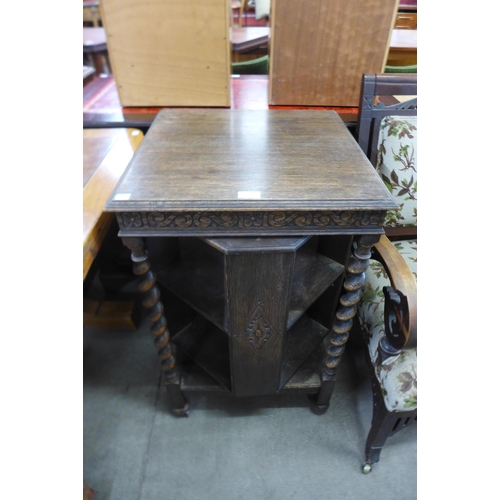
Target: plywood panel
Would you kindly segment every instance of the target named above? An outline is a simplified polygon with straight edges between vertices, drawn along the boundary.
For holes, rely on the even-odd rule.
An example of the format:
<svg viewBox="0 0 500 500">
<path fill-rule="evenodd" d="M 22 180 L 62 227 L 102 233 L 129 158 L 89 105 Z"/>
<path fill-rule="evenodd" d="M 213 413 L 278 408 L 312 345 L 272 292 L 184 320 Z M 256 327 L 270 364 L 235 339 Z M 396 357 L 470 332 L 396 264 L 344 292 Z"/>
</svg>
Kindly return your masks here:
<svg viewBox="0 0 500 500">
<path fill-rule="evenodd" d="M 378 73 L 383 70 L 387 56 L 388 44 L 397 11 L 398 0 L 273 0 L 271 44 L 270 88 L 269 103 L 276 105 L 358 106 L 362 73 Z"/>
<path fill-rule="evenodd" d="M 230 106 L 230 53 L 228 0 L 162 0 L 101 0 L 101 12 L 107 37 L 108 50 L 122 106 Z"/>
</svg>

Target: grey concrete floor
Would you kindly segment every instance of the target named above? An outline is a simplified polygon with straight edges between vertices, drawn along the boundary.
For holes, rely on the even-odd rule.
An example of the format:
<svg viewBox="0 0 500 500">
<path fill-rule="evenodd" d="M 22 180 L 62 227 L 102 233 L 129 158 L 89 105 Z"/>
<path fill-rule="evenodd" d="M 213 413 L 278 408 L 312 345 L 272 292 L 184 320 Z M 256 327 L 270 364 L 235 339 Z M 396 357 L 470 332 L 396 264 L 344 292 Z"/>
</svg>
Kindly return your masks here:
<svg viewBox="0 0 500 500">
<path fill-rule="evenodd" d="M 355 371 L 353 359 L 347 352 L 338 370 L 338 379 L 329 410 L 323 415 L 313 414 L 305 395 L 237 399 L 231 396 L 190 396 L 191 410 L 189 418 L 173 416 L 169 411 L 166 391 L 160 380 L 159 365 L 147 322 L 143 321 L 135 332 L 112 332 L 84 327 L 83 338 L 83 429 L 83 482 L 97 493 L 96 500 L 169 500 L 173 499 L 234 500 L 333 500 L 409 500 L 417 498 L 417 426 L 405 429 L 389 439 L 382 451 L 380 461 L 369 475 L 363 475 L 364 446 L 371 419 L 371 393 L 367 373 Z"/>
</svg>

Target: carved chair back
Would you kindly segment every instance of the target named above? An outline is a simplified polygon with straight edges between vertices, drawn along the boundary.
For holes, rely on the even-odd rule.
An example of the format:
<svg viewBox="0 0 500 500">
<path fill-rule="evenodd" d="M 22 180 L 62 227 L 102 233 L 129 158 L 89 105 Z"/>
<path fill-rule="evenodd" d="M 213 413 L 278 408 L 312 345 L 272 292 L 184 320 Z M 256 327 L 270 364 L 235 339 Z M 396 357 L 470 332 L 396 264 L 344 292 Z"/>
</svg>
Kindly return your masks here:
<svg viewBox="0 0 500 500">
<path fill-rule="evenodd" d="M 363 76 L 356 133 L 356 137 L 361 148 L 367 156 L 400 206 L 399 210 L 388 215 L 386 222 L 386 233 L 389 238 L 415 238 L 417 230 L 417 121 L 417 74 L 367 74 Z M 406 101 L 409 95 L 413 97 Z"/>
</svg>

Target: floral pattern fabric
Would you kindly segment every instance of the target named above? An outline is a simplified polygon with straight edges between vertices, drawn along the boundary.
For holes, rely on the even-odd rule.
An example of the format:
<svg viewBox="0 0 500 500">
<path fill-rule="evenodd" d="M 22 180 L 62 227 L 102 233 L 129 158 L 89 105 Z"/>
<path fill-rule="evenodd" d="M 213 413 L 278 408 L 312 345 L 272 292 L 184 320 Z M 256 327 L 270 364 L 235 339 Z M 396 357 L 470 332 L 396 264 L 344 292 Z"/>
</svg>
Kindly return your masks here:
<svg viewBox="0 0 500 500">
<path fill-rule="evenodd" d="M 381 338 L 384 334 L 384 302 L 383 287 L 391 284 L 384 267 L 378 261 L 370 260 L 370 265 L 366 272 L 366 287 L 362 302 L 358 309 L 358 313 L 363 334 L 368 345 L 371 360 L 375 368 L 377 377 L 381 385 L 385 404 L 389 411 L 409 411 L 417 408 L 417 349 L 405 350 L 400 354 L 389 358 L 381 363 L 378 362 L 378 345 Z M 404 240 L 393 243 L 407 263 L 417 279 L 417 240 Z"/>
<path fill-rule="evenodd" d="M 387 187 L 400 207 L 398 210 L 389 213 L 384 224 L 391 226 L 417 226 L 417 117 L 411 116 L 407 117 L 387 116 L 381 122 L 378 145 L 377 164 L 376 169 Z"/>
</svg>

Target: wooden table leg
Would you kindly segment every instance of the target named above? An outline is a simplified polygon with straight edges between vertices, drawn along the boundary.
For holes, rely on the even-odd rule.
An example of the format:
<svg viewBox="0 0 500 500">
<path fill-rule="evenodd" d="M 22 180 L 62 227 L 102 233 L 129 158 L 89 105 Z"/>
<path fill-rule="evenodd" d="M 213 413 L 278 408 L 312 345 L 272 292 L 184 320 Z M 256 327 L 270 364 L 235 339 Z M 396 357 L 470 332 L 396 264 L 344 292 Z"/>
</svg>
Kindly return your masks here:
<svg viewBox="0 0 500 500">
<path fill-rule="evenodd" d="M 336 372 L 353 324 L 353 319 L 357 312 L 357 305 L 362 296 L 365 279 L 365 272 L 368 267 L 371 254 L 371 248 L 380 240 L 380 235 L 366 235 L 355 238 L 356 243 L 349 258 L 343 286 L 344 292 L 340 298 L 340 303 L 336 313 L 336 317 L 329 338 L 329 344 L 320 374 L 321 380 L 321 387 L 319 393 L 315 396 L 314 401 L 319 411 L 326 411 L 336 382 Z"/>
<path fill-rule="evenodd" d="M 152 270 L 144 239 L 139 237 L 122 237 L 123 244 L 132 252 L 131 258 L 133 262 L 133 274 L 143 277 L 138 285 L 138 290 L 145 295 L 142 304 L 148 312 L 148 320 L 152 323 L 151 332 L 155 338 L 154 344 L 158 351 L 158 356 L 161 360 L 161 369 L 165 375 L 165 383 L 169 395 L 173 413 L 178 416 L 189 416 L 189 402 L 184 396 L 180 388 L 180 373 L 176 361 L 173 344 L 170 340 L 170 334 L 164 312 L 164 306 L 160 299 L 160 292 L 156 282 L 156 275 Z"/>
<path fill-rule="evenodd" d="M 104 73 L 105 73 L 104 68 L 103 60 L 103 56 L 101 53 L 93 52 L 91 55 L 96 72 L 97 75 Z"/>
</svg>

